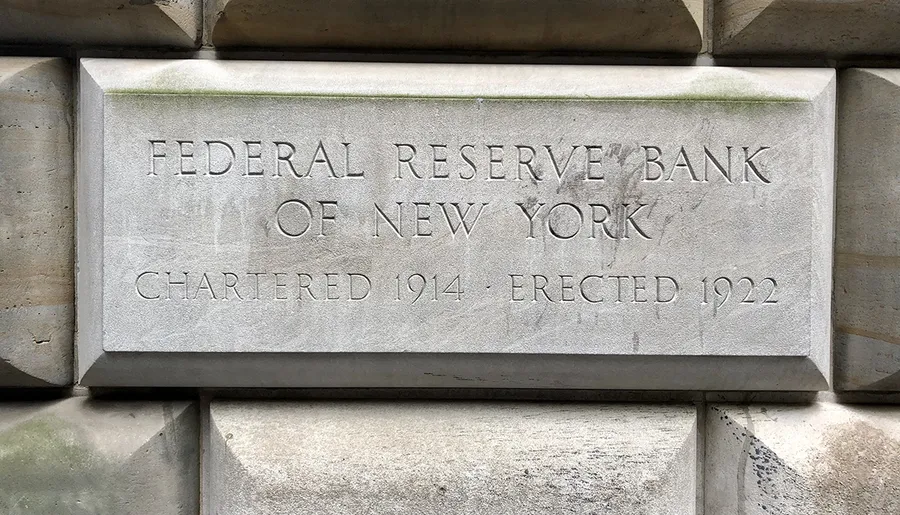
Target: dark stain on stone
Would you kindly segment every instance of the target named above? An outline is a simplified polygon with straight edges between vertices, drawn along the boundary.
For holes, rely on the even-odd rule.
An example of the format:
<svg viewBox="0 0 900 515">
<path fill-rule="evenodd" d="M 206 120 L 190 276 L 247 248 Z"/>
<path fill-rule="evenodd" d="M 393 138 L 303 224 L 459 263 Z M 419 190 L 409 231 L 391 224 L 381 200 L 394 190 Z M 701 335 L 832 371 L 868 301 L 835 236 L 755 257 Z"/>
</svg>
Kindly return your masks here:
<svg viewBox="0 0 900 515">
<path fill-rule="evenodd" d="M 738 477 L 743 479 L 737 486 L 739 513 L 762 513 L 774 515 L 820 514 L 863 515 L 900 513 L 900 441 L 864 420 L 857 420 L 828 428 L 822 437 L 818 451 L 811 453 L 801 472 L 791 467 L 774 451 L 755 436 L 751 427 L 729 417 L 724 411 L 714 408 L 714 412 L 726 426 L 736 445 L 741 446 Z"/>
<path fill-rule="evenodd" d="M 761 510 L 766 514 L 779 515 L 793 515 L 805 513 L 814 513 L 802 509 L 809 504 L 810 494 L 804 477 L 797 471 L 791 467 L 772 449 L 755 436 L 750 425 L 745 427 L 745 420 L 735 421 L 721 410 L 714 408 L 720 419 L 725 424 L 735 441 L 741 448 L 741 453 L 738 463 L 737 500 L 738 514 L 757 513 Z M 750 414 L 746 412 L 745 419 L 750 420 Z M 754 505 L 759 509 L 748 509 Z"/>
</svg>

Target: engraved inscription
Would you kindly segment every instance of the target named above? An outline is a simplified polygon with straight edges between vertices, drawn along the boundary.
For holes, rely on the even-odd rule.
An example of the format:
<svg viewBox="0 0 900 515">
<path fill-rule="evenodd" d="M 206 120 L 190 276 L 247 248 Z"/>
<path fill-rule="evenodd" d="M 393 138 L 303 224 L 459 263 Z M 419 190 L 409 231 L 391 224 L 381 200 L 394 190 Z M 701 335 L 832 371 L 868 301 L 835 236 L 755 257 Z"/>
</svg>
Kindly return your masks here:
<svg viewBox="0 0 900 515">
<path fill-rule="evenodd" d="M 374 150 L 392 153 L 393 169 L 379 171 L 391 175 L 394 180 L 440 181 L 449 180 L 473 181 L 554 182 L 560 184 L 570 180 L 602 183 L 606 181 L 607 160 L 618 157 L 622 144 L 579 144 L 571 145 L 531 143 L 496 144 L 472 142 L 453 146 L 445 143 L 393 142 Z M 361 147 L 373 150 L 370 146 L 344 141 L 317 139 L 301 141 L 265 141 L 253 139 L 231 140 L 227 138 L 193 139 L 148 139 L 149 165 L 146 176 L 185 175 L 210 177 L 266 177 L 278 179 L 364 179 L 367 175 L 365 164 L 369 157 Z M 766 159 L 773 147 L 769 145 L 705 145 L 694 147 L 659 144 L 635 144 L 642 152 L 640 179 L 645 182 L 682 182 L 740 184 L 771 184 L 773 171 Z"/>
<path fill-rule="evenodd" d="M 698 197 L 733 187 L 767 188 L 778 183 L 778 166 L 771 160 L 773 145 L 711 144 L 707 145 L 568 143 L 477 141 L 456 143 L 411 141 L 357 142 L 324 138 L 265 140 L 257 138 L 185 138 L 176 136 L 147 140 L 147 180 L 246 180 L 250 179 L 365 182 L 384 178 L 391 182 L 430 183 L 484 181 L 508 185 L 507 199 L 478 198 L 471 191 L 456 198 L 429 198 L 426 188 L 415 199 L 347 201 L 336 194 L 326 198 L 303 195 L 273 200 L 266 226 L 274 229 L 269 236 L 299 243 L 347 238 L 347 225 L 376 244 L 438 242 L 450 252 L 462 252 L 479 236 L 496 234 L 492 218 L 506 215 L 502 233 L 513 240 L 592 244 L 598 249 L 618 251 L 620 245 L 658 245 L 678 213 L 657 217 L 658 204 L 666 201 L 666 188 L 676 185 L 698 188 Z M 356 270 L 270 270 L 261 262 L 258 271 L 192 270 L 142 270 L 135 273 L 133 289 L 138 300 L 168 302 L 371 302 L 386 300 L 416 306 L 440 302 L 464 303 L 487 299 L 516 304 L 668 306 L 686 302 L 712 307 L 714 316 L 722 309 L 750 306 L 766 308 L 777 304 L 783 287 L 774 277 L 741 275 L 693 277 L 668 273 L 636 274 L 616 271 L 613 258 L 606 265 L 583 271 L 515 269 L 476 284 L 462 267 L 375 273 Z M 516 189 L 549 182 L 562 189 L 581 182 L 583 194 L 565 201 L 518 194 Z M 655 194 L 624 193 L 610 189 L 617 173 L 626 184 L 649 184 Z M 373 168 L 373 162 L 387 163 L 384 168 Z"/>
<path fill-rule="evenodd" d="M 314 274 L 299 272 L 235 272 L 141 271 L 134 280 L 134 290 L 141 299 L 156 301 L 305 301 L 365 301 L 372 291 L 372 281 L 368 275 L 361 273 L 330 273 Z"/>
</svg>

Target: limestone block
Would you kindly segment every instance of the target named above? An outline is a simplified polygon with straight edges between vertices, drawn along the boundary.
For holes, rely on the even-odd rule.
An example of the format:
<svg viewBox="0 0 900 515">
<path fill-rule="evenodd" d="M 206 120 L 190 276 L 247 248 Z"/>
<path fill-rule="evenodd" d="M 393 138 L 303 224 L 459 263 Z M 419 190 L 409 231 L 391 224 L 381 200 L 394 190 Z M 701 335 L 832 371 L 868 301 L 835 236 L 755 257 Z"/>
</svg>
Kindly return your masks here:
<svg viewBox="0 0 900 515">
<path fill-rule="evenodd" d="M 79 184 L 79 363 L 81 384 L 99 386 L 553 388 L 803 390 L 827 389 L 830 372 L 831 271 L 833 247 L 834 71 L 665 67 L 480 66 L 474 65 L 116 60 L 82 60 Z"/>
<path fill-rule="evenodd" d="M 900 157 L 900 70 L 852 69 L 842 73 L 839 115 L 839 166 L 837 175 L 834 303 L 835 347 L 835 388 L 843 390 L 900 390 L 900 181 L 895 164 Z"/>
<path fill-rule="evenodd" d="M 198 46 L 202 27 L 202 0 L 68 0 L 62 1 L 0 0 L 0 44 L 104 46 L 149 46 L 191 48 Z"/>
<path fill-rule="evenodd" d="M 713 52 L 718 55 L 783 54 L 797 54 L 829 56 L 875 55 L 900 53 L 900 40 L 896 37 L 900 30 L 900 4 L 895 0 L 714 0 L 714 33 Z"/>
<path fill-rule="evenodd" d="M 5 57 L 0 59 L 0 202 L 0 386 L 57 386 L 71 384 L 73 377 L 74 289 L 74 199 L 71 68 L 63 59 Z"/>
<path fill-rule="evenodd" d="M 410 514 L 432 513 L 451 514 L 541 515 L 551 513 L 687 515 L 696 513 L 696 415 L 694 407 L 578 404 L 309 402 L 252 403 L 222 402 L 211 405 L 210 468 L 210 513 L 221 515 L 243 514 L 306 513 L 349 515 L 375 513 Z"/>
<path fill-rule="evenodd" d="M 86 515 L 101 514 L 132 515 L 195 515 L 199 510 L 199 423 L 196 405 L 185 402 L 117 402 L 95 401 L 77 397 L 60 401 L 33 403 L 0 403 L 0 512 L 11 515 L 56 514 Z"/>
<path fill-rule="evenodd" d="M 207 4 L 207 41 L 218 47 L 283 47 L 502 50 L 514 51 L 541 50 L 696 53 L 702 48 L 703 0 L 567 0 L 552 2 L 540 0 L 454 0 L 439 2 L 428 0 L 274 0 L 209 0 Z"/>
<path fill-rule="evenodd" d="M 707 428 L 705 482 L 706 514 L 779 515 L 816 515 L 827 514 L 860 515 L 900 513 L 900 408 L 892 406 L 847 406 L 821 403 L 810 405 L 713 405 L 707 412 Z"/>
</svg>

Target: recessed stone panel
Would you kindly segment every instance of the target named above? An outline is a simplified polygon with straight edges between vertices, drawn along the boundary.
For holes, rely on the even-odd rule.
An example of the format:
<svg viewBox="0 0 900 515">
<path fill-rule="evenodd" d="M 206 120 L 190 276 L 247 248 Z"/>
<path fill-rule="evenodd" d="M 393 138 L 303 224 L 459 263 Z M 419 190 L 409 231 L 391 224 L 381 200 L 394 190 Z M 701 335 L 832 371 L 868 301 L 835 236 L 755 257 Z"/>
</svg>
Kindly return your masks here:
<svg viewBox="0 0 900 515">
<path fill-rule="evenodd" d="M 828 387 L 833 181 L 834 72 L 827 70 L 516 66 L 85 60 L 82 65 L 79 191 L 79 362 L 82 383 L 97 385 L 705 389 L 815 390 Z"/>
<path fill-rule="evenodd" d="M 749 515 L 811 515 L 825 513 L 839 513 L 849 515 L 866 515 L 874 513 L 897 513 L 900 509 L 900 413 L 897 407 L 849 406 L 822 403 L 806 406 L 752 405 L 718 405 L 710 407 L 707 414 L 707 426 L 705 484 L 706 513 L 743 513 Z"/>
<path fill-rule="evenodd" d="M 118 46 L 149 46 L 191 48 L 198 46 L 202 27 L 202 0 L 74 0 L 58 1 L 0 0 L 0 44 L 37 45 Z"/>
<path fill-rule="evenodd" d="M 199 512 L 199 433 L 197 406 L 186 402 L 106 402 L 77 397 L 61 401 L 29 403 L 1 403 L 0 408 L 0 468 L 5 471 L 0 486 L 0 512 L 12 514 L 39 514 L 64 513 L 76 515 L 102 514 L 158 514 L 191 515 Z"/>
<path fill-rule="evenodd" d="M 0 57 L 0 207 L 0 387 L 20 386 L 29 387 L 70 385 L 73 379 L 74 293 L 74 199 L 72 105 L 72 67 L 63 59 Z"/>
<path fill-rule="evenodd" d="M 900 70 L 853 69 L 843 72 L 839 113 L 839 165 L 837 177 L 837 214 L 835 248 L 835 387 L 844 390 L 900 390 L 900 183 L 894 164 L 900 156 Z"/>
<path fill-rule="evenodd" d="M 900 28 L 900 3 L 893 0 L 712 0 L 714 4 L 714 35 L 713 52 L 718 55 L 804 55 L 829 56 L 884 55 L 900 53 L 900 41 L 896 36 Z"/>
<path fill-rule="evenodd" d="M 539 0 L 453 0 L 442 2 L 426 0 L 391 0 L 376 2 L 349 0 L 212 0 L 207 2 L 207 42 L 218 47 L 267 47 L 415 49 L 447 49 L 520 51 L 533 50 L 696 53 L 702 48 L 703 0 L 574 0 L 552 3 Z"/>
<path fill-rule="evenodd" d="M 687 406 L 484 403 L 396 403 L 352 402 L 246 403 L 230 402 L 212 404 L 209 458 L 211 512 L 225 514 L 312 513 L 358 514 L 367 513 L 448 513 L 539 514 L 552 513 L 635 513 L 689 515 L 696 513 L 696 408 Z"/>
</svg>

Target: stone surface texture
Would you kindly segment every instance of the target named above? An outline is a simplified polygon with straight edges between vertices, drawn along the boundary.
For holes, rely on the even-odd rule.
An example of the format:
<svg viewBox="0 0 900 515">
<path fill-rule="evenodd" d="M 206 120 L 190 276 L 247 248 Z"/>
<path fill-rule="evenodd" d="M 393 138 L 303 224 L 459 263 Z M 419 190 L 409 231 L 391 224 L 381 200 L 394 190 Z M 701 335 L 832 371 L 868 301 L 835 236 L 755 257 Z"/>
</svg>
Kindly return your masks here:
<svg viewBox="0 0 900 515">
<path fill-rule="evenodd" d="M 852 69 L 842 73 L 839 109 L 839 165 L 837 178 L 834 299 L 835 353 L 835 387 L 844 390 L 900 391 L 900 181 L 894 164 L 900 157 L 900 70 Z"/>
<path fill-rule="evenodd" d="M 304 402 L 261 403 L 215 402 L 211 407 L 209 512 L 221 515 L 286 513 L 353 514 L 374 513 L 415 514 L 424 513 L 521 515 L 555 513 L 640 514 L 694 514 L 696 498 L 696 414 L 695 407 L 579 404 Z"/>
<path fill-rule="evenodd" d="M 706 514 L 780 515 L 814 515 L 827 514 L 860 515 L 900 513 L 900 408 L 892 406 L 844 406 L 833 404 L 818 403 L 811 405 L 713 405 L 708 409 L 707 420 L 705 483 Z"/>
<path fill-rule="evenodd" d="M 697 53 L 702 46 L 703 0 L 566 0 L 549 3 L 541 0 L 452 0 L 441 2 L 426 0 L 300 0 L 208 0 L 207 5 L 207 42 L 219 47 L 290 47 L 416 49 L 514 50 L 588 50 L 592 51 Z"/>
<path fill-rule="evenodd" d="M 900 3 L 892 0 L 712 0 L 714 4 L 714 30 L 713 52 L 718 55 L 789 54 L 840 56 L 900 54 L 900 40 L 895 36 L 900 30 Z"/>
<path fill-rule="evenodd" d="M 196 404 L 184 402 L 114 402 L 89 400 L 83 396 L 60 401 L 23 403 L 0 403 L 0 508 L 0 512 L 11 515 L 58 514 L 84 515 L 103 514 L 130 515 L 195 515 L 199 510 L 199 422 Z"/>
<path fill-rule="evenodd" d="M 60 1 L 0 0 L 0 44 L 35 45 L 126 46 L 149 46 L 191 48 L 198 46 L 202 29 L 202 0 L 70 0 Z"/>
<path fill-rule="evenodd" d="M 74 176 L 71 66 L 62 59 L 2 57 L 0 61 L 0 205 L 0 387 L 19 386 L 27 387 L 68 385 L 73 381 L 74 287 Z"/>
<path fill-rule="evenodd" d="M 79 186 L 79 365 L 82 384 L 132 386 L 450 387 L 817 390 L 829 387 L 835 76 L 832 70 L 604 67 L 82 60 Z"/>
</svg>

